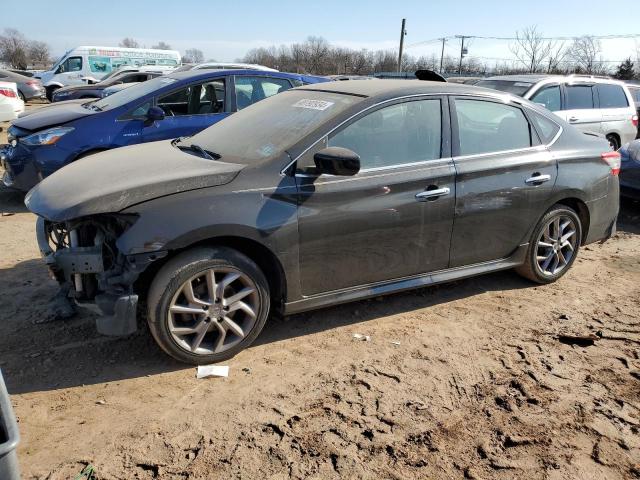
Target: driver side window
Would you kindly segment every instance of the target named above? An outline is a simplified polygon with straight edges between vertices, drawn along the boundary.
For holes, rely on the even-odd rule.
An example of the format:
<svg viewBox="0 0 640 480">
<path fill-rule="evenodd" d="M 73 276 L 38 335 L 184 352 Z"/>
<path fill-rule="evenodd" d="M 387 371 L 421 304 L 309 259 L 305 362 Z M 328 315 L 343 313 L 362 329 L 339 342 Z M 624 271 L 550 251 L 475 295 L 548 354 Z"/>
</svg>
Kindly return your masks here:
<svg viewBox="0 0 640 480">
<path fill-rule="evenodd" d="M 164 110 L 167 116 L 176 116 L 197 115 L 219 113 L 224 112 L 225 87 L 225 83 L 223 79 L 216 79 L 216 80 L 195 85 L 191 85 L 158 98 L 157 105 Z"/>
<path fill-rule="evenodd" d="M 364 116 L 329 138 L 328 145 L 350 149 L 360 156 L 362 169 L 367 169 L 400 165 L 437 159 L 441 157 L 442 126 L 441 121 L 441 103 L 439 99 L 428 99 L 401 103 L 382 108 Z"/>
<path fill-rule="evenodd" d="M 62 73 L 73 72 L 82 70 L 82 57 L 70 57 L 62 63 L 57 69 L 56 73 Z"/>
<path fill-rule="evenodd" d="M 540 104 L 544 105 L 547 109 L 553 112 L 561 110 L 561 98 L 560 87 L 557 85 L 544 88 L 536 93 L 531 99 L 531 101 Z"/>
</svg>

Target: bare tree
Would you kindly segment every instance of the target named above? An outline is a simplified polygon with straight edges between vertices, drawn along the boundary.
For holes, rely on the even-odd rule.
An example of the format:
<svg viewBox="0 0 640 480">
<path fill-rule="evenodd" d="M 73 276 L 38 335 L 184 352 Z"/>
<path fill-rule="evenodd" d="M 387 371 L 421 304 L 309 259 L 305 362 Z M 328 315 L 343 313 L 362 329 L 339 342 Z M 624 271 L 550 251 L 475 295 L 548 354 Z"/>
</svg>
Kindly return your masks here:
<svg viewBox="0 0 640 480">
<path fill-rule="evenodd" d="M 576 65 L 577 70 L 590 74 L 596 73 L 602 69 L 600 64 L 599 57 L 601 50 L 601 45 L 600 41 L 590 36 L 583 36 L 574 40 L 569 50 L 569 55 Z"/>
<path fill-rule="evenodd" d="M 561 73 L 561 66 L 564 62 L 569 52 L 566 46 L 564 41 L 553 45 L 549 52 L 548 59 L 548 64 L 547 73 Z"/>
<path fill-rule="evenodd" d="M 166 50 L 171 50 L 171 46 L 170 45 L 163 41 L 159 41 L 157 44 L 152 46 L 151 48 L 155 49 Z"/>
<path fill-rule="evenodd" d="M 49 45 L 45 42 L 39 41 L 30 41 L 28 47 L 29 59 L 31 63 L 36 63 L 40 65 L 49 64 L 51 60 L 50 55 L 50 49 Z"/>
<path fill-rule="evenodd" d="M 139 48 L 139 43 L 134 39 L 130 37 L 125 37 L 119 44 L 120 47 L 129 48 Z"/>
<path fill-rule="evenodd" d="M 202 63 L 204 60 L 204 55 L 202 51 L 196 48 L 186 49 L 182 59 L 182 63 Z"/>
<path fill-rule="evenodd" d="M 538 31 L 536 26 L 531 26 L 526 28 L 521 32 L 516 32 L 516 41 L 509 46 L 510 50 L 519 62 L 532 73 L 540 71 L 543 65 L 550 55 L 555 46 L 551 41 L 545 40 Z"/>
<path fill-rule="evenodd" d="M 29 59 L 28 42 L 26 38 L 22 33 L 15 29 L 7 28 L 0 37 L 0 59 L 15 68 L 22 69 L 28 68 Z"/>
</svg>

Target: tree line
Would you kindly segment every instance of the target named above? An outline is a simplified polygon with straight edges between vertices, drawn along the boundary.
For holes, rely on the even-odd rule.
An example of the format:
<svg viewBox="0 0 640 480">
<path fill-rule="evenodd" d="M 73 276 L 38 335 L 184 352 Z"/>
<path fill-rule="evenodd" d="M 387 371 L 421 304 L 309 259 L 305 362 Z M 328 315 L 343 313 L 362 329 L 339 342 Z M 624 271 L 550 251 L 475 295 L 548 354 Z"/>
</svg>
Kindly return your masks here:
<svg viewBox="0 0 640 480">
<path fill-rule="evenodd" d="M 625 80 L 640 79 L 640 47 L 634 52 L 625 52 L 626 59 L 617 66 L 603 59 L 601 41 L 591 36 L 583 36 L 570 41 L 545 38 L 535 25 L 517 32 L 509 47 L 513 59 L 486 59 L 470 56 L 463 58 L 461 63 L 459 56 L 431 54 L 417 57 L 409 54 L 403 55 L 401 70 L 407 72 L 423 69 L 427 69 L 449 74 L 480 76 L 526 73 L 548 73 L 561 74 L 578 73 L 600 75 L 610 75 Z M 369 75 L 380 72 L 393 72 L 398 70 L 398 51 L 394 49 L 382 50 L 352 49 L 330 44 L 325 38 L 310 35 L 305 41 L 292 44 L 251 49 L 239 61 L 258 64 L 284 71 L 323 75 Z M 45 42 L 27 39 L 20 31 L 8 28 L 0 36 L 0 60 L 15 69 L 47 68 L 51 62 L 49 45 Z M 197 48 L 191 48 L 184 51 L 182 63 L 200 63 L 206 61 L 203 52 Z M 134 38 L 126 37 L 118 44 L 122 47 L 143 48 Z M 162 40 L 150 48 L 170 50 L 172 46 Z"/>
</svg>

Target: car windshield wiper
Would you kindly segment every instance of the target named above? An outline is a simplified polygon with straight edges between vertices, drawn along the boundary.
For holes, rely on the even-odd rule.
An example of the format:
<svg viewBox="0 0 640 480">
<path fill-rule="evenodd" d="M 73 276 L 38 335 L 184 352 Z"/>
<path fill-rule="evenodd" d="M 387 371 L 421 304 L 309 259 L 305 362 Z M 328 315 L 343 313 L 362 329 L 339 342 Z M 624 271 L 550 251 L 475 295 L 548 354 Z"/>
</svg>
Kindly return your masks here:
<svg viewBox="0 0 640 480">
<path fill-rule="evenodd" d="M 216 160 L 222 157 L 218 154 L 207 150 L 196 144 L 185 145 L 183 146 L 177 144 L 183 140 L 182 138 L 177 138 L 172 143 L 174 146 L 182 151 L 191 151 L 199 153 L 203 157 L 212 160 Z"/>
</svg>

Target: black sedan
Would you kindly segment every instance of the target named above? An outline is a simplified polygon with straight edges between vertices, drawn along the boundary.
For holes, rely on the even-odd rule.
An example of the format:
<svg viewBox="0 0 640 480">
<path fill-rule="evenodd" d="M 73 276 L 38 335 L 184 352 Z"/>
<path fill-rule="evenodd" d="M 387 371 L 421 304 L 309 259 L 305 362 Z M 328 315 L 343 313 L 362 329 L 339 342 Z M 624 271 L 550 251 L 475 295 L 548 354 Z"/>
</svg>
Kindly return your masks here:
<svg viewBox="0 0 640 480">
<path fill-rule="evenodd" d="M 143 82 L 150 79 L 155 78 L 163 74 L 163 72 L 129 70 L 119 72 L 104 79 L 98 83 L 85 85 L 63 87 L 54 91 L 52 98 L 52 102 L 89 98 L 101 98 L 104 89 L 111 86 L 128 83 Z"/>
<path fill-rule="evenodd" d="M 325 83 L 293 89 L 257 103 L 194 136 L 104 152 L 72 164 L 44 180 L 27 195 L 26 204 L 38 217 L 37 236 L 40 249 L 63 289 L 79 304 L 93 303 L 102 309 L 97 331 L 125 335 L 135 330 L 138 302 L 146 305 L 151 333 L 165 352 L 182 361 L 198 364 L 226 360 L 253 342 L 272 313 L 288 314 L 510 268 L 532 281 L 543 284 L 556 281 L 570 269 L 582 245 L 607 239 L 614 233 L 619 201 L 620 155 L 602 138 L 580 132 L 542 107 L 511 95 L 470 86 L 421 81 L 373 80 Z"/>
</svg>

